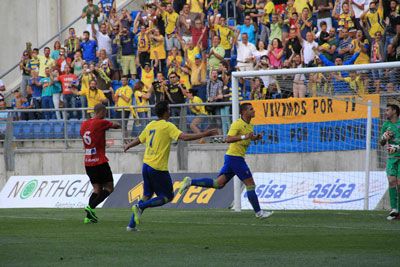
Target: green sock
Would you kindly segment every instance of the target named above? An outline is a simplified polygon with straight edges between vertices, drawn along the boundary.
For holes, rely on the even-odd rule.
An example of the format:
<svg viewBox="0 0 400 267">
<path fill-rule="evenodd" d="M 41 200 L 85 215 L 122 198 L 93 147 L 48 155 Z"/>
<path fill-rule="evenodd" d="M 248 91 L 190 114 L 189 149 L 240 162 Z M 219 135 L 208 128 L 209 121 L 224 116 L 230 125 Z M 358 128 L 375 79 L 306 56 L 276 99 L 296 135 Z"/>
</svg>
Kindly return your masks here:
<svg viewBox="0 0 400 267">
<path fill-rule="evenodd" d="M 400 191 L 397 191 L 398 196 L 397 199 L 398 203 L 398 207 L 397 210 L 400 210 Z"/>
<path fill-rule="evenodd" d="M 389 193 L 390 205 L 392 209 L 397 209 L 397 191 L 396 187 L 392 187 L 394 188 L 389 188 Z"/>
</svg>

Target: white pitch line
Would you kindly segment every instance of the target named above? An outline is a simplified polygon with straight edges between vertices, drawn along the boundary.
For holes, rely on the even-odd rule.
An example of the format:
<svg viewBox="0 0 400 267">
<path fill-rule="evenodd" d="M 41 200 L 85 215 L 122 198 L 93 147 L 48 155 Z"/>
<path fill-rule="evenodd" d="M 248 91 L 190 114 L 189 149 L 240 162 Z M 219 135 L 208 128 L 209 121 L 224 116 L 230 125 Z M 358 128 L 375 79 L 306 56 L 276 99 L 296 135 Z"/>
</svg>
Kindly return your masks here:
<svg viewBox="0 0 400 267">
<path fill-rule="evenodd" d="M 338 226 L 326 225 L 296 225 L 290 224 L 286 225 L 282 224 L 270 224 L 238 223 L 218 223 L 212 222 L 214 223 L 196 222 L 176 222 L 156 221 L 146 221 L 150 223 L 172 224 L 189 224 L 194 225 L 192 224 L 203 225 L 219 225 L 224 226 L 228 225 L 239 226 L 251 226 L 272 227 L 297 228 L 326 228 L 330 229 L 357 230 L 364 230 L 385 231 L 400 231 L 400 229 L 393 229 L 371 228 L 362 228 L 362 229 L 355 227 Z"/>
<path fill-rule="evenodd" d="M 68 220 L 64 218 L 50 217 L 40 217 L 24 216 L 13 216 L 9 215 L 5 216 L 0 215 L 0 218 L 7 218 L 24 219 L 35 219 L 44 220 L 42 219 L 51 220 L 61 220 L 59 221 Z"/>
</svg>

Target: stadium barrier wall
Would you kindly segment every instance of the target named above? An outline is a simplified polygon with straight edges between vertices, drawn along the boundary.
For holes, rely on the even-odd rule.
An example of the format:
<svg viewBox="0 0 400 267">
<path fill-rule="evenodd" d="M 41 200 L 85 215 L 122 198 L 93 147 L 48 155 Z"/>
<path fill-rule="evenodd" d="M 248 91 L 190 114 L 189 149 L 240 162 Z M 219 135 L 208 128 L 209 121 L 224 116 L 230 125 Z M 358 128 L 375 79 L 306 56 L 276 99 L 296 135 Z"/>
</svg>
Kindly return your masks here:
<svg viewBox="0 0 400 267">
<path fill-rule="evenodd" d="M 270 210 L 295 209 L 321 209 L 364 210 L 364 204 L 365 178 L 365 172 L 302 172 L 298 173 L 253 173 L 256 185 L 255 190 L 258 196 L 261 208 Z M 386 172 L 382 171 L 370 172 L 369 189 L 368 195 L 369 203 L 369 209 L 373 210 L 377 208 L 387 189 L 387 183 Z M 252 209 L 245 192 L 241 193 L 241 204 L 243 209 Z"/>
<path fill-rule="evenodd" d="M 0 194 L 0 208 L 82 208 L 86 206 L 93 190 L 87 175 L 76 175 L 60 175 L 38 176 L 11 176 Z M 228 208 L 232 205 L 233 197 L 231 193 L 233 189 L 233 184 L 227 185 L 223 190 L 218 190 L 211 188 L 191 187 L 182 194 L 178 194 L 179 188 L 183 179 L 187 174 L 180 173 L 176 174 L 172 173 L 173 186 L 175 195 L 172 201 L 164 206 L 167 208 L 199 209 L 204 208 L 217 208 L 224 209 Z M 99 207 L 131 207 L 139 201 L 143 195 L 143 182 L 141 174 L 114 174 L 115 191 L 109 196 L 105 202 L 100 204 Z M 190 173 L 189 175 L 194 178 L 207 177 L 215 177 L 217 173 Z"/>
</svg>

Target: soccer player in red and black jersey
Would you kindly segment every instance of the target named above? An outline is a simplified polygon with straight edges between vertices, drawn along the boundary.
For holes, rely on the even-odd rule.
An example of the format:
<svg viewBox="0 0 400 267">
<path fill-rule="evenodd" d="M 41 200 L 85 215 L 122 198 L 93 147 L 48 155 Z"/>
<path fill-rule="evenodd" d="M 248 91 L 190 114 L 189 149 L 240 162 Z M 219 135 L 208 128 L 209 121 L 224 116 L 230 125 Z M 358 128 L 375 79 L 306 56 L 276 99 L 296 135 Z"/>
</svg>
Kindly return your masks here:
<svg viewBox="0 0 400 267">
<path fill-rule="evenodd" d="M 97 223 L 98 219 L 94 210 L 96 206 L 105 200 L 114 190 L 113 177 L 111 170 L 109 166 L 107 157 L 105 155 L 105 131 L 110 128 L 118 129 L 121 128 L 120 123 L 114 123 L 104 119 L 107 113 L 106 106 L 102 104 L 97 104 L 94 108 L 94 118 L 84 121 L 81 126 L 80 133 L 82 137 L 85 150 L 85 168 L 88 176 L 93 187 L 93 192 L 89 200 L 89 204 L 85 209 L 87 215 L 83 223 Z"/>
</svg>

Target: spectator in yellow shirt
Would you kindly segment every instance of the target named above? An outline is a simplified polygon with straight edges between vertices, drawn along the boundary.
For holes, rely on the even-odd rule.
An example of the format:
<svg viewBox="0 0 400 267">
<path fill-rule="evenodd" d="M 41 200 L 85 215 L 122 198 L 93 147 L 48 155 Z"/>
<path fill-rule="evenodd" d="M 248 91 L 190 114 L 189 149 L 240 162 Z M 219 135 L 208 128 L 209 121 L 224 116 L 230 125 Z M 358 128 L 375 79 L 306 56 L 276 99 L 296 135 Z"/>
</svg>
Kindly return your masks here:
<svg viewBox="0 0 400 267">
<path fill-rule="evenodd" d="M 116 104 L 116 107 L 128 107 L 126 108 L 118 108 L 117 111 L 117 115 L 119 119 L 123 119 L 121 124 L 123 128 L 122 129 L 126 135 L 126 131 L 131 108 L 129 108 L 132 104 L 132 98 L 133 92 L 132 88 L 128 86 L 128 81 L 127 77 L 122 77 L 121 80 L 122 87 L 118 88 L 114 96 L 114 100 Z"/>
<path fill-rule="evenodd" d="M 88 108 L 91 108 L 91 110 L 86 111 L 92 115 L 94 106 L 101 103 L 103 104 L 107 104 L 108 100 L 104 94 L 101 90 L 97 88 L 97 84 L 96 80 L 91 80 L 89 84 L 89 90 L 85 91 L 80 91 L 79 93 L 76 89 L 72 88 L 71 89 L 72 93 L 76 95 L 85 95 L 87 99 L 88 104 Z"/>
<path fill-rule="evenodd" d="M 353 92 L 351 92 L 357 95 L 364 95 L 369 93 L 365 90 L 365 87 L 364 82 L 360 75 L 358 75 L 356 71 L 352 71 L 350 72 L 349 73 L 350 77 L 346 77 L 344 78 L 341 76 L 339 76 L 334 74 L 334 78 L 337 80 L 344 81 L 348 83 Z"/>
<path fill-rule="evenodd" d="M 195 13 L 200 14 L 201 18 L 202 22 L 203 21 L 205 17 L 204 10 L 204 0 L 188 0 L 185 2 L 189 5 L 190 11 L 190 13 Z"/>
<path fill-rule="evenodd" d="M 149 105 L 148 100 L 150 99 L 151 95 L 151 91 L 147 92 L 148 93 L 144 92 L 144 84 L 141 80 L 134 85 L 134 87 L 135 105 L 138 106 L 137 110 L 137 114 L 139 119 L 138 123 L 140 124 L 137 127 L 134 122 L 132 129 L 132 136 L 138 136 L 146 126 L 147 122 L 149 108 L 140 108 L 140 105 L 141 106 L 145 106 Z"/>
<path fill-rule="evenodd" d="M 382 0 L 379 0 L 379 5 L 377 10 L 376 3 L 377 2 L 371 2 L 368 9 L 364 11 L 362 15 L 359 18 L 367 23 L 370 36 L 375 36 L 376 31 L 380 31 L 382 35 L 384 32 L 385 27 L 383 24 L 384 19 L 383 14 L 383 7 Z"/>
</svg>

